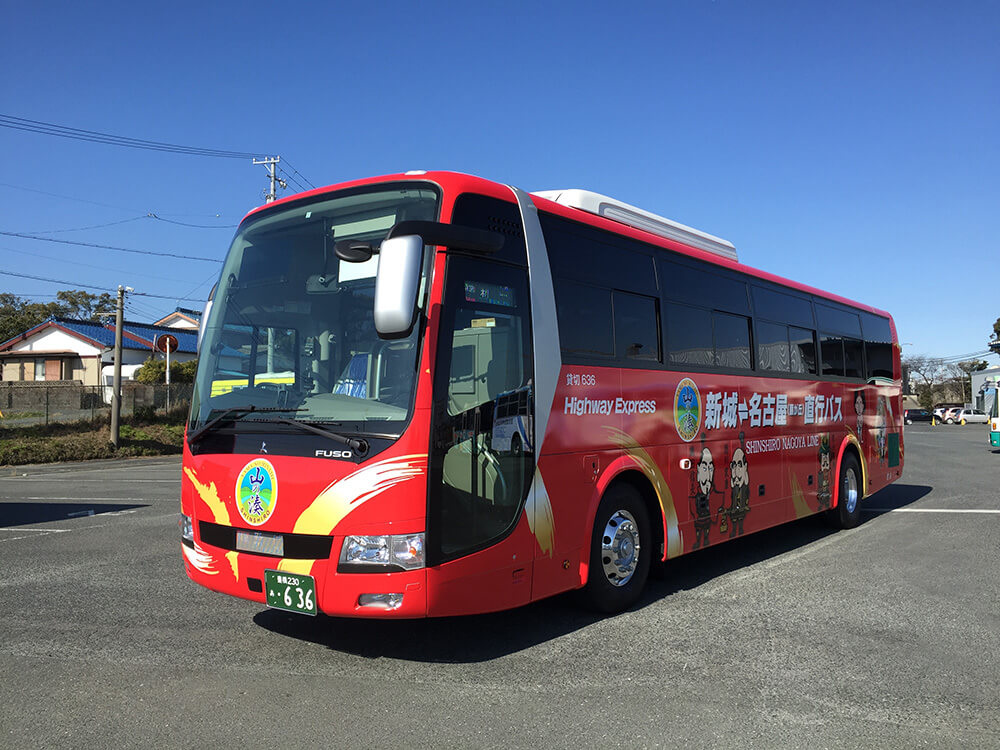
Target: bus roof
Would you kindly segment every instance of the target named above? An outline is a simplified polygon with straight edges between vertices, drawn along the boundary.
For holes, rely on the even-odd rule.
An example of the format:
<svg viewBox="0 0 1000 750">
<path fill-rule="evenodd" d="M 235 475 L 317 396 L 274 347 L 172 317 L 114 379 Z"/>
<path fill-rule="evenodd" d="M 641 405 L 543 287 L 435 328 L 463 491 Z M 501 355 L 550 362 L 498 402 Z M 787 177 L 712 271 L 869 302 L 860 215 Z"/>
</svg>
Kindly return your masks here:
<svg viewBox="0 0 1000 750">
<path fill-rule="evenodd" d="M 735 261 L 739 260 L 733 243 L 604 195 L 589 191 L 577 189 L 561 190 L 537 191 L 531 194 L 568 206 L 586 211 L 662 237 L 675 240 Z"/>
</svg>

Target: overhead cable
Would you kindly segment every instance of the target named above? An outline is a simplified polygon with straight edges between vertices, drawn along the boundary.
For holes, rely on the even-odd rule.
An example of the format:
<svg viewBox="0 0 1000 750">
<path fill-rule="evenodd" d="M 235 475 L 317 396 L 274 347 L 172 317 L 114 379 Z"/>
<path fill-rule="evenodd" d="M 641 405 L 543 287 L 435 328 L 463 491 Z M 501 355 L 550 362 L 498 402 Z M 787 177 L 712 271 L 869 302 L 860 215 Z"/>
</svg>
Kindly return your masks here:
<svg viewBox="0 0 1000 750">
<path fill-rule="evenodd" d="M 299 177 L 313 190 L 317 187 L 303 175 L 288 162 L 287 159 L 283 159 L 282 163 L 288 167 Z"/>
<path fill-rule="evenodd" d="M 0 275 L 4 275 L 57 284 L 65 285 L 69 288 L 73 288 L 77 289 L 81 288 L 92 289 L 104 292 L 112 292 L 107 287 L 85 284 L 75 281 L 68 281 L 26 274 L 0 270 Z M 152 298 L 171 300 L 183 300 L 200 301 L 196 298 L 171 296 L 132 291 L 128 294 Z"/>
<path fill-rule="evenodd" d="M 259 156 L 265 156 L 264 152 L 241 152 L 188 146 L 122 136 L 71 127 L 8 115 L 0 114 L 0 127 L 78 140 L 139 149 L 217 158 L 249 159 Z"/>
<path fill-rule="evenodd" d="M 23 233 L 0 231 L 0 235 L 63 244 L 75 245 L 138 254 L 209 262 L 222 263 L 219 259 L 197 256 L 193 256 L 113 246 L 100 244 L 58 239 Z"/>
</svg>

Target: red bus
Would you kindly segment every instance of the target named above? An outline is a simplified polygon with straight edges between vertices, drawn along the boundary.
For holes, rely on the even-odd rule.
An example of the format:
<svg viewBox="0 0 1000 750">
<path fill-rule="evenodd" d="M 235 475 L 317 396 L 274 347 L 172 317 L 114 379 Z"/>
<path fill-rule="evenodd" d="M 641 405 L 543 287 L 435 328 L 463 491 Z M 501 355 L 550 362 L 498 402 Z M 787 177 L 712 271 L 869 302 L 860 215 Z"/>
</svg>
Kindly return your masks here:
<svg viewBox="0 0 1000 750">
<path fill-rule="evenodd" d="M 899 348 L 892 319 L 886 312 L 743 266 L 730 243 L 610 198 L 582 191 L 527 192 L 471 176 L 444 172 L 414 172 L 341 184 L 285 198 L 249 213 L 237 231 L 200 330 L 199 366 L 184 450 L 181 531 L 186 572 L 204 587 L 296 613 L 402 618 L 493 612 L 578 588 L 599 611 L 621 611 L 638 599 L 651 568 L 679 555 L 819 512 L 843 528 L 858 523 L 861 500 L 899 477 L 904 467 Z"/>
</svg>

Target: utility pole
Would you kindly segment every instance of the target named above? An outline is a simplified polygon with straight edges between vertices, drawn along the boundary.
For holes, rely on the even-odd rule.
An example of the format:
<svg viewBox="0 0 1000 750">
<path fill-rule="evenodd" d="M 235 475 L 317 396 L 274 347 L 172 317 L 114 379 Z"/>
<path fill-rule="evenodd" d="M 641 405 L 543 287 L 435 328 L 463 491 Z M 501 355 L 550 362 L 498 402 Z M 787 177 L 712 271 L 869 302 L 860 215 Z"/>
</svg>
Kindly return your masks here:
<svg viewBox="0 0 1000 750">
<path fill-rule="evenodd" d="M 121 383 L 123 311 L 125 293 L 133 291 L 131 287 L 119 285 L 117 295 L 114 355 L 114 366 L 111 423 L 111 441 L 117 450 L 119 445 L 120 433 Z"/>
<path fill-rule="evenodd" d="M 270 183 L 270 188 L 269 192 L 265 194 L 265 203 L 273 202 L 277 197 L 276 191 L 279 186 L 283 189 L 287 189 L 287 183 L 281 178 L 276 176 L 276 166 L 280 161 L 280 155 L 275 157 L 268 157 L 261 160 L 253 158 L 253 165 L 262 165 L 266 167 L 268 172 Z"/>
</svg>

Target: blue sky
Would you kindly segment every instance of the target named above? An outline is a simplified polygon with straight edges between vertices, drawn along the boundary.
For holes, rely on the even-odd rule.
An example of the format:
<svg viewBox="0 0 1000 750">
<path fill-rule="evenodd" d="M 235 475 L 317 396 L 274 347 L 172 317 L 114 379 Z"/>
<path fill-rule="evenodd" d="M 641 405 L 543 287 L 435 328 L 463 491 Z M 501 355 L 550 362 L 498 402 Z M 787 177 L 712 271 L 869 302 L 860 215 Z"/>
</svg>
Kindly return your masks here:
<svg viewBox="0 0 1000 750">
<path fill-rule="evenodd" d="M 997 316 L 1000 256 L 993 236 L 1000 211 L 1000 4 L 993 2 L 765 2 L 688 0 L 654 3 L 320 3 L 204 2 L 75 4 L 2 0 L 6 42 L 0 48 L 0 113 L 135 138 L 223 150 L 278 153 L 315 186 L 415 168 L 459 170 L 533 190 L 578 187 L 605 193 L 733 241 L 744 263 L 890 310 L 907 353 L 949 356 L 983 351 Z M 266 172 L 246 159 L 207 158 L 122 148 L 0 128 L 4 168 L 0 174 L 0 231 L 221 259 L 236 223 L 262 200 Z M 131 296 L 128 317 L 149 322 L 180 305 L 199 308 L 220 266 L 208 262 L 125 253 L 0 235 L 0 269 L 112 290 L 120 283 L 157 297 Z M 42 300 L 68 285 L 0 275 L 0 290 Z"/>
</svg>

